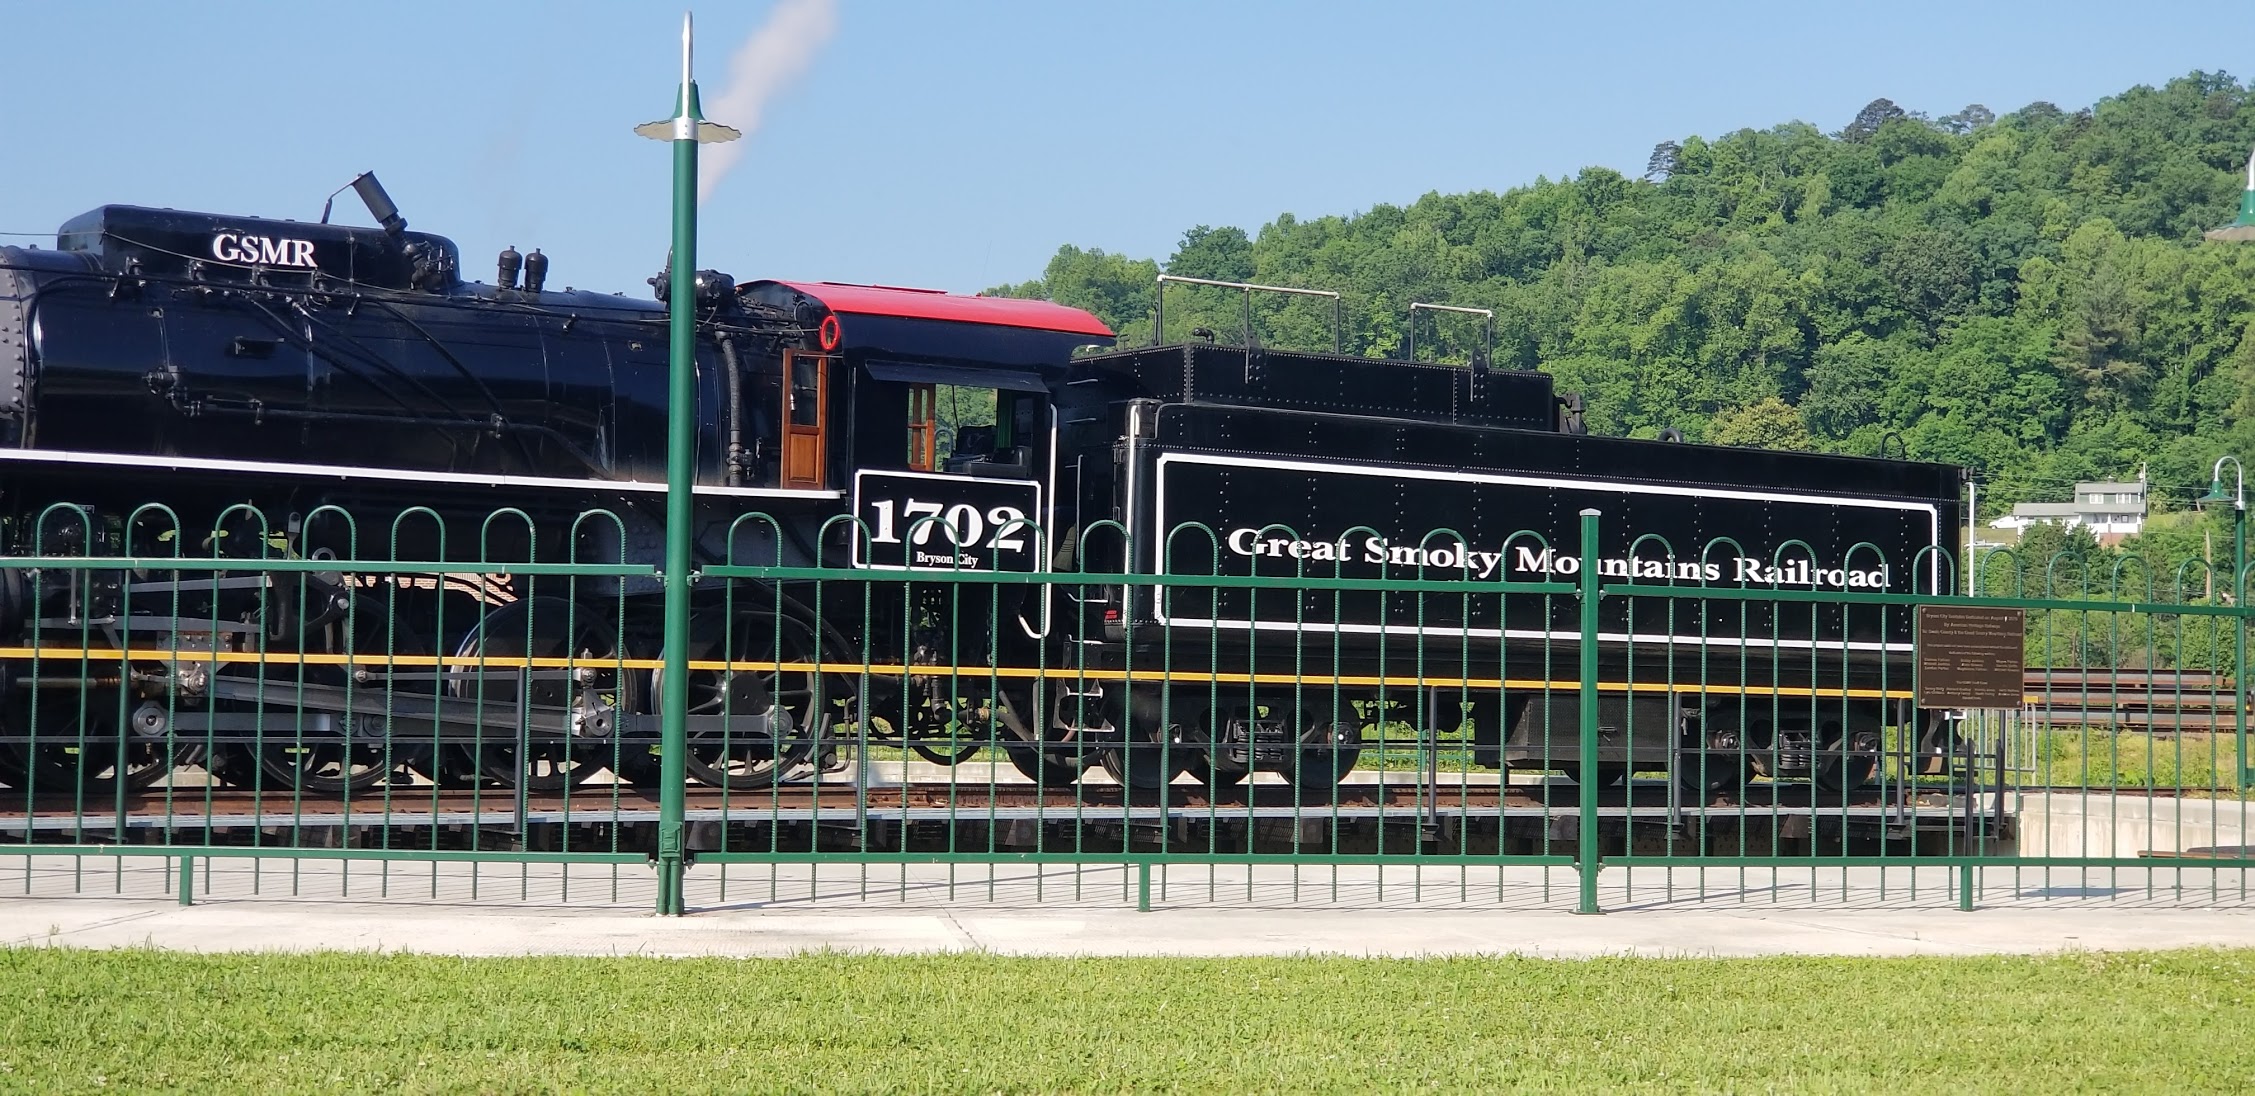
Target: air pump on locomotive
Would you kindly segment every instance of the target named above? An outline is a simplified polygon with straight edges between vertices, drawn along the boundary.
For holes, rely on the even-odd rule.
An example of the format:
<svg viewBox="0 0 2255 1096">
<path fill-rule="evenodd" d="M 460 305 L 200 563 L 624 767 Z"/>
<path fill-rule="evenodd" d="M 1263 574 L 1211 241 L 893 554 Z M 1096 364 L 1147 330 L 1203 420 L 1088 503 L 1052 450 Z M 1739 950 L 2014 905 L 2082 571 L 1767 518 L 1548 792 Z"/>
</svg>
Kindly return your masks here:
<svg viewBox="0 0 2255 1096">
<path fill-rule="evenodd" d="M 801 576 L 700 584 L 693 619 L 689 773 L 706 784 L 755 789 L 818 765 L 849 723 L 952 762 L 991 742 L 1036 781 L 1069 784 L 1093 763 L 1142 788 L 1194 771 L 1219 784 L 1268 768 L 1303 786 L 1328 786 L 1354 766 L 1366 727 L 1393 718 L 1470 724 L 1481 764 L 1570 768 L 1575 690 L 1548 680 L 1576 641 L 1567 600 L 1299 589 L 1294 576 L 1556 580 L 1579 564 L 1577 512 L 1603 510 L 1602 567 L 1621 578 L 1900 591 L 1944 580 L 1934 560 L 1959 519 L 1957 468 L 1594 437 L 1544 372 L 1289 352 L 1213 341 L 1108 351 L 1113 333 L 1086 312 L 1051 304 L 866 286 L 734 280 L 698 274 L 698 565 L 854 568 L 873 581 L 816 583 Z M 0 248 L 0 510 L 11 565 L 0 588 L 0 782 L 21 788 L 147 781 L 188 763 L 235 783 L 334 791 L 420 776 L 559 789 L 594 777 L 655 778 L 657 625 L 666 412 L 665 303 L 547 287 L 547 256 L 503 251 L 494 284 L 465 281 L 453 242 L 410 230 L 371 175 L 355 181 L 378 229 L 108 206 L 62 225 L 54 249 Z M 1694 687 L 1602 693 L 1602 778 L 1753 746 L 1772 770 L 1862 780 L 1909 670 L 1901 615 L 1634 600 L 1609 604 L 1599 646 L 1613 680 L 1637 657 Z M 943 451 L 937 400 L 969 392 L 994 406 L 992 425 L 959 428 Z M 1083 572 L 1086 581 L 964 583 L 992 572 Z M 1208 587 L 1132 576 L 1277 577 Z"/>
</svg>

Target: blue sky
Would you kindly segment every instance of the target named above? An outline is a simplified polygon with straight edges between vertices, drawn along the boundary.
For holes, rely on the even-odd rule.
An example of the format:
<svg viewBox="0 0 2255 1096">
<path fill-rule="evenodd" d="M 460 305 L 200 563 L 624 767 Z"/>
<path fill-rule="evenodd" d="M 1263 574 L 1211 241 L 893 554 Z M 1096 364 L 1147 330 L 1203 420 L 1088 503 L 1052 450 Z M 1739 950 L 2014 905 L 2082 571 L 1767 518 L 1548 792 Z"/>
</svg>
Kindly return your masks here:
<svg viewBox="0 0 2255 1096">
<path fill-rule="evenodd" d="M 964 291 L 1035 276 L 1061 242 L 1161 258 L 1192 224 L 1258 226 L 1279 214 L 1345 213 L 1438 190 L 1501 189 L 1599 164 L 1639 174 L 1655 141 L 1801 119 L 1835 130 L 1876 95 L 1938 116 L 1979 101 L 2001 114 L 2042 98 L 2072 110 L 2123 88 L 2199 70 L 2255 71 L 2255 42 L 2230 4 L 2119 3 L 1613 4 L 1178 2 L 1070 3 L 841 0 L 835 33 L 804 75 L 772 101 L 743 161 L 705 205 L 701 264 L 737 274 L 933 286 Z M 507 243 L 553 256 L 552 284 L 638 293 L 664 258 L 669 161 L 662 147 L 628 132 L 670 108 L 679 5 L 498 0 L 174 4 L 0 0 L 9 92 L 0 103 L 0 232 L 47 232 L 68 216 L 108 201 L 313 219 L 326 192 L 374 167 L 414 227 L 455 237 L 473 276 L 490 279 L 491 255 Z M 767 17 L 768 3 L 710 4 L 698 11 L 700 82 L 711 99 L 732 53 Z"/>
</svg>

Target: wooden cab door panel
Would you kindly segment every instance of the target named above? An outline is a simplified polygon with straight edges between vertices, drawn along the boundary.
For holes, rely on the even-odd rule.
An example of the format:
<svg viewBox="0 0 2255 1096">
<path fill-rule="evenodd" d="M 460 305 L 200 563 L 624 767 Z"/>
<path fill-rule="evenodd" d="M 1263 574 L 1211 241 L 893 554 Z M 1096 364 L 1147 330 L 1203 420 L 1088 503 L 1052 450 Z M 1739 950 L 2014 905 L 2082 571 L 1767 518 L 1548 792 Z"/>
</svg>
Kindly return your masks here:
<svg viewBox="0 0 2255 1096">
<path fill-rule="evenodd" d="M 780 487 L 787 489 L 822 489 L 826 487 L 827 446 L 826 439 L 828 381 L 832 357 L 787 349 L 783 357 L 783 400 Z"/>
</svg>

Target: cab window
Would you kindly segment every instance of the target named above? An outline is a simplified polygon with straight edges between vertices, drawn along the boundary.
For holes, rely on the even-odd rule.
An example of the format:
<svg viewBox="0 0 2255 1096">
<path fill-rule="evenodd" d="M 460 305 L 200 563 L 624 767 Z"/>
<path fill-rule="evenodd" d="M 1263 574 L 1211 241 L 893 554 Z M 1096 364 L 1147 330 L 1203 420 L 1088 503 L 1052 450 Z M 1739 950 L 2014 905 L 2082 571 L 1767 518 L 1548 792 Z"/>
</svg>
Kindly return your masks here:
<svg viewBox="0 0 2255 1096">
<path fill-rule="evenodd" d="M 1035 394 L 1005 390 L 942 386 L 938 387 L 940 458 L 943 468 L 965 471 L 973 461 L 989 465 L 1027 465 L 1042 406 L 1041 398 Z"/>
<path fill-rule="evenodd" d="M 907 468 L 917 471 L 932 471 L 938 467 L 938 445 L 939 427 L 935 386 L 926 383 L 908 386 Z"/>
</svg>

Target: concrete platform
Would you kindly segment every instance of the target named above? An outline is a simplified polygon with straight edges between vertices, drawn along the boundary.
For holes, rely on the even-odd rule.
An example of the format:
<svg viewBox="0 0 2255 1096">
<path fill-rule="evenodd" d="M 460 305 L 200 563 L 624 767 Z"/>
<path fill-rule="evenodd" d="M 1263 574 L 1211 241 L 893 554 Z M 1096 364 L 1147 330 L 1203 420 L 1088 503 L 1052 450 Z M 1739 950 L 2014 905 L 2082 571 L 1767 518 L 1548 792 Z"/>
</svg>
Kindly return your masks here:
<svg viewBox="0 0 2255 1096">
<path fill-rule="evenodd" d="M 2201 799 L 2062 792 L 2021 792 L 2014 795 L 2013 809 L 2018 822 L 2018 854 L 2031 857 L 2122 858 L 2246 844 L 2255 827 L 2255 802 L 2231 799 Z"/>
<path fill-rule="evenodd" d="M 223 861 L 198 874 L 196 906 L 176 904 L 169 862 L 8 858 L 0 864 L 0 943 L 17 946 L 150 947 L 189 951 L 399 950 L 464 955 L 782 956 L 812 950 L 1134 956 L 1523 954 L 1533 956 L 1961 955 L 2208 946 L 2255 947 L 2255 895 L 2246 871 L 2191 868 L 1991 870 L 1981 874 L 1977 910 L 1960 913 L 1947 869 L 1611 869 L 1600 880 L 1604 917 L 1573 915 L 1576 881 L 1571 870 L 1532 868 L 1171 868 L 1152 875 L 1152 911 L 1137 912 L 1137 873 L 1115 866 L 956 865 L 698 867 L 689 877 L 690 918 L 648 916 L 654 881 L 644 868 Z"/>
</svg>

